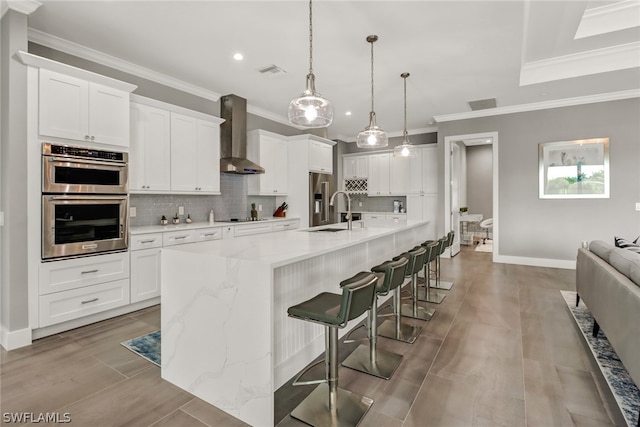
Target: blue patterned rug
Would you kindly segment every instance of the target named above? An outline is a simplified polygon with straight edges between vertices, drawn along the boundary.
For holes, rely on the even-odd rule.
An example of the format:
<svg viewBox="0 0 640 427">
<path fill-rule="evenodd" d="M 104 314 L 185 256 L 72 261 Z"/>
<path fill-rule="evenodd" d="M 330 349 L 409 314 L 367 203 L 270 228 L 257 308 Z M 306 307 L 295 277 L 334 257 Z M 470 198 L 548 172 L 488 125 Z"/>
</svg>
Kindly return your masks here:
<svg viewBox="0 0 640 427">
<path fill-rule="evenodd" d="M 587 307 L 582 300 L 577 308 L 575 304 L 576 292 L 561 291 L 571 313 L 576 321 L 604 376 L 629 426 L 636 426 L 639 418 L 640 404 L 640 391 L 631 378 L 601 329 L 595 339 L 592 335 L 593 317 Z"/>
<path fill-rule="evenodd" d="M 156 331 L 149 334 L 144 335 L 121 343 L 121 345 L 158 366 L 160 366 L 161 358 L 160 354 L 161 342 L 161 331 Z"/>
</svg>

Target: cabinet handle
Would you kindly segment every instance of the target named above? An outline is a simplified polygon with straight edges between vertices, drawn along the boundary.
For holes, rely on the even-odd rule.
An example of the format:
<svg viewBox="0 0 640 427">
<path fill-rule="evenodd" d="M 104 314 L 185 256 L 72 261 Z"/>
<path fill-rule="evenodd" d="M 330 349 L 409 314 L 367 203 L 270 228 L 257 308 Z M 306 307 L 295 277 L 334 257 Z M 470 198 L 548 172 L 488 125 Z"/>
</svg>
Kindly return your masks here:
<svg viewBox="0 0 640 427">
<path fill-rule="evenodd" d="M 99 300 L 99 298 L 94 298 L 89 300 L 83 301 L 81 301 L 81 304 L 87 304 L 93 302 L 95 302 Z"/>
<path fill-rule="evenodd" d="M 206 237 L 215 236 L 219 233 L 215 232 L 213 233 L 205 233 L 204 236 Z"/>
<path fill-rule="evenodd" d="M 95 270 L 82 271 L 81 274 L 86 274 L 95 273 L 99 271 L 98 269 L 93 269 Z"/>
<path fill-rule="evenodd" d="M 148 240 L 143 240 L 139 242 L 142 244 L 152 243 L 155 242 L 156 239 L 152 239 Z"/>
<path fill-rule="evenodd" d="M 92 142 L 95 138 L 95 136 L 91 136 L 90 139 Z"/>
<path fill-rule="evenodd" d="M 84 139 L 85 137 L 85 140 L 89 140 L 90 139 L 89 135 L 85 135 Z"/>
<path fill-rule="evenodd" d="M 177 240 L 185 239 L 188 237 L 186 236 L 178 236 L 173 239 Z"/>
</svg>

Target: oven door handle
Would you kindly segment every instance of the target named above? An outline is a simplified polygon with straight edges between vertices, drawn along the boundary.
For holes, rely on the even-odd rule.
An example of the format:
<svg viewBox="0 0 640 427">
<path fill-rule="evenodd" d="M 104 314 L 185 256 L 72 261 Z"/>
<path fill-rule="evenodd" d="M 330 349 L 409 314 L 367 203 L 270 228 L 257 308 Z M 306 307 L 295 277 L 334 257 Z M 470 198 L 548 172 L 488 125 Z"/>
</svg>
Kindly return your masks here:
<svg viewBox="0 0 640 427">
<path fill-rule="evenodd" d="M 48 199 L 51 201 L 55 201 L 59 200 L 64 201 L 113 201 L 120 202 L 127 199 L 128 196 L 124 195 L 118 196 L 89 195 L 88 195 L 47 195 Z"/>
<path fill-rule="evenodd" d="M 124 162 L 115 161 L 113 162 L 96 160 L 82 159 L 73 159 L 58 157 L 47 157 L 48 161 L 52 163 L 54 162 L 64 164 L 84 164 L 93 165 L 108 166 L 112 167 L 116 169 L 124 168 L 127 164 Z"/>
</svg>

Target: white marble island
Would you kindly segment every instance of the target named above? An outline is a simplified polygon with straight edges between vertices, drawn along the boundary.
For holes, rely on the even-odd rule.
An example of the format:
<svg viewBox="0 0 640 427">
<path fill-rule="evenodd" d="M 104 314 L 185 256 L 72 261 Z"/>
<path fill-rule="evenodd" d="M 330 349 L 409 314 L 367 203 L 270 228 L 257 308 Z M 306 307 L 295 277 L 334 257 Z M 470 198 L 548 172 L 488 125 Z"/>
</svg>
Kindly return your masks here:
<svg viewBox="0 0 640 427">
<path fill-rule="evenodd" d="M 360 271 L 364 271 L 428 239 L 428 221 L 418 221 L 394 225 L 388 228 L 374 227 L 362 228 L 355 222 L 353 231 L 325 232 L 311 232 L 299 230 L 171 247 L 162 250 L 161 326 L 162 330 L 162 377 L 217 407 L 254 426 L 269 426 L 274 424 L 274 392 L 324 350 L 324 329 L 320 325 L 287 318 L 287 308 L 324 291 L 339 293 L 339 282 Z M 331 227 L 347 227 L 343 222 Z"/>
</svg>

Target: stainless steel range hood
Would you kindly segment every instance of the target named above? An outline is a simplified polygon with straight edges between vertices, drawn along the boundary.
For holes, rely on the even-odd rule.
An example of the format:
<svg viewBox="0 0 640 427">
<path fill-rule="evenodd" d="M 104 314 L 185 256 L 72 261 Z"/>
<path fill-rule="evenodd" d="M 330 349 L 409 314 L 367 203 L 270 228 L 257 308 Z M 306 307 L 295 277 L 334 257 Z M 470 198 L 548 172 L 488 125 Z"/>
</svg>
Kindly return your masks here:
<svg viewBox="0 0 640 427">
<path fill-rule="evenodd" d="M 220 97 L 221 111 L 221 117 L 226 121 L 220 125 L 221 150 L 220 169 L 222 173 L 247 174 L 260 174 L 265 172 L 263 168 L 247 159 L 247 106 L 246 99 L 231 94 Z"/>
</svg>

